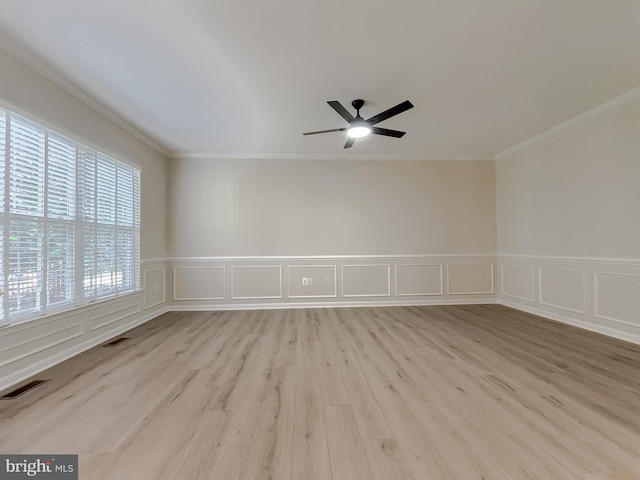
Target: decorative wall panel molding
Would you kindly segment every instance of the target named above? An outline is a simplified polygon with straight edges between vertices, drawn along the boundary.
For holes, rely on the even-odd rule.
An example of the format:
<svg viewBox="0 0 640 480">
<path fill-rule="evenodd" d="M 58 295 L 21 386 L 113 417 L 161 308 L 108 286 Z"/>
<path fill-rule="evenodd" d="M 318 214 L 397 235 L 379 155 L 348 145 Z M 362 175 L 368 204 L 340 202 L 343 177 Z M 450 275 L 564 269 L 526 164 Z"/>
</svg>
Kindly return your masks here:
<svg viewBox="0 0 640 480">
<path fill-rule="evenodd" d="M 219 300 L 225 298 L 226 282 L 225 278 L 226 268 L 223 266 L 187 266 L 183 267 L 174 267 L 173 272 L 173 300 Z"/>
<path fill-rule="evenodd" d="M 571 257 L 509 254 L 497 256 L 502 286 L 500 290 L 499 302 L 503 304 L 552 319 L 636 343 L 640 343 L 640 314 L 637 307 L 637 300 L 640 296 L 640 259 L 589 257 Z M 530 281 L 532 277 L 534 289 L 538 288 L 538 295 L 529 296 L 524 294 Z M 530 278 L 528 272 L 534 272 Z"/>
<path fill-rule="evenodd" d="M 302 299 L 317 298 L 337 298 L 337 265 L 287 265 L 288 291 L 288 298 L 298 298 Z"/>
<path fill-rule="evenodd" d="M 452 295 L 466 295 L 495 294 L 494 279 L 494 263 L 449 263 L 447 267 L 448 276 L 448 293 Z"/>
<path fill-rule="evenodd" d="M 98 330 L 127 318 L 140 312 L 142 307 L 138 301 L 137 303 L 128 305 L 118 305 L 116 309 L 112 306 L 102 309 L 101 314 L 92 318 L 91 325 L 91 330 Z"/>
<path fill-rule="evenodd" d="M 640 274 L 619 273 L 605 272 L 594 272 L 594 297 L 595 302 L 594 315 L 599 318 L 640 328 L 640 311 L 638 308 L 638 300 L 640 297 Z"/>
<path fill-rule="evenodd" d="M 539 267 L 539 288 L 540 304 L 569 311 L 582 314 L 586 314 L 585 274 L 583 270 L 553 267 Z"/>
<path fill-rule="evenodd" d="M 69 326 L 62 327 L 52 331 L 31 337 L 28 341 L 13 344 L 3 348 L 0 352 L 0 368 L 64 343 L 83 335 L 83 323 L 77 323 Z"/>
<path fill-rule="evenodd" d="M 247 300 L 278 299 L 282 298 L 282 266 L 278 265 L 243 265 L 243 266 L 231 266 L 231 298 L 237 300 Z"/>
<path fill-rule="evenodd" d="M 534 270 L 532 265 L 527 265 L 508 263 L 501 263 L 501 294 L 511 297 L 532 302 L 535 298 L 534 287 Z"/>
<path fill-rule="evenodd" d="M 390 265 L 386 264 L 349 264 L 347 265 L 342 265 L 342 297 L 387 297 L 391 295 Z"/>
<path fill-rule="evenodd" d="M 495 255 L 477 254 L 447 255 L 371 255 L 299 256 L 199 257 L 174 259 L 169 265 L 173 272 L 170 276 L 172 283 L 168 288 L 173 290 L 172 304 L 191 309 L 212 309 L 263 306 L 268 309 L 278 304 L 282 308 L 304 305 L 332 307 L 362 302 L 366 304 L 380 303 L 384 297 L 386 304 L 442 304 L 464 302 L 465 298 L 495 299 L 494 276 Z M 220 276 L 215 280 L 217 295 L 201 295 L 202 284 L 212 285 L 212 282 L 196 282 L 191 278 L 195 268 L 206 269 L 219 268 Z M 447 279 L 446 273 L 448 264 L 455 264 L 453 273 L 452 296 L 446 291 Z M 224 267 L 225 295 L 222 295 L 222 281 Z M 457 288 L 465 285 L 472 285 L 468 290 Z M 478 274 L 483 278 L 477 283 Z"/>
<path fill-rule="evenodd" d="M 441 263 L 437 264 L 413 263 L 414 264 L 403 263 L 395 265 L 395 292 L 396 296 L 427 296 L 444 295 L 443 265 Z"/>
<path fill-rule="evenodd" d="M 165 268 L 158 268 L 144 271 L 143 275 L 144 281 L 143 286 L 145 294 L 144 297 L 144 308 L 145 310 L 162 304 L 166 302 L 166 272 Z"/>
</svg>

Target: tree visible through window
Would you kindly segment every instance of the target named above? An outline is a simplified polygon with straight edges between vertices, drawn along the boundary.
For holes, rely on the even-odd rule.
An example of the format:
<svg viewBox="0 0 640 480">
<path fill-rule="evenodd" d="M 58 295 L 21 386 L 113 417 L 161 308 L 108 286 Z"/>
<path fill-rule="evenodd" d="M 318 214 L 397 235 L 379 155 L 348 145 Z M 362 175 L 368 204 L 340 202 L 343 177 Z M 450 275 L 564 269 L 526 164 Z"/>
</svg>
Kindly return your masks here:
<svg viewBox="0 0 640 480">
<path fill-rule="evenodd" d="M 6 110 L 0 109 L 0 288 L 4 293 L 1 297 L 0 322 L 41 314 L 59 308 L 132 291 L 139 288 L 140 170 L 76 142 Z"/>
</svg>

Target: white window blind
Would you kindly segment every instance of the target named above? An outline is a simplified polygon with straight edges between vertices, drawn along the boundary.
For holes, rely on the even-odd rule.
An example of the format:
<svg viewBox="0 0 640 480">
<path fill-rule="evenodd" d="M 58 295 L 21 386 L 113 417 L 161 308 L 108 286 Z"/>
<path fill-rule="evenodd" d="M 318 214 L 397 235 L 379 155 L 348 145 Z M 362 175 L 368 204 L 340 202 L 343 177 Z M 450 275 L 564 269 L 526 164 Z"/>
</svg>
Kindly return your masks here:
<svg viewBox="0 0 640 480">
<path fill-rule="evenodd" d="M 76 142 L 6 110 L 0 109 L 0 247 L 0 288 L 3 292 L 0 322 L 6 323 L 14 319 L 33 316 L 104 297 L 133 291 L 139 287 L 140 171 L 136 168 Z"/>
</svg>

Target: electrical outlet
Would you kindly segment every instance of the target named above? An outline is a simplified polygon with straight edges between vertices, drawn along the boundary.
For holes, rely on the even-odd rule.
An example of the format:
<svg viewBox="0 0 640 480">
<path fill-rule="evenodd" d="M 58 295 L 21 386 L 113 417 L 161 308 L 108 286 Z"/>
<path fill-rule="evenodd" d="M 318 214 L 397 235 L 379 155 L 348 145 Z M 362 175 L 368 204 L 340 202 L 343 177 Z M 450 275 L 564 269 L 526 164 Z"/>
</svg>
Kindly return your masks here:
<svg viewBox="0 0 640 480">
<path fill-rule="evenodd" d="M 477 283 L 481 283 L 482 281 L 482 275 L 477 275 L 476 280 Z"/>
<path fill-rule="evenodd" d="M 307 277 L 303 277 L 302 280 L 302 285 L 304 286 L 308 286 L 309 284 L 309 279 Z"/>
<path fill-rule="evenodd" d="M 154 290 L 156 292 L 160 291 L 159 290 L 159 283 L 155 283 Z"/>
<path fill-rule="evenodd" d="M 330 277 L 324 277 L 324 284 L 326 285 L 330 285 Z"/>
</svg>

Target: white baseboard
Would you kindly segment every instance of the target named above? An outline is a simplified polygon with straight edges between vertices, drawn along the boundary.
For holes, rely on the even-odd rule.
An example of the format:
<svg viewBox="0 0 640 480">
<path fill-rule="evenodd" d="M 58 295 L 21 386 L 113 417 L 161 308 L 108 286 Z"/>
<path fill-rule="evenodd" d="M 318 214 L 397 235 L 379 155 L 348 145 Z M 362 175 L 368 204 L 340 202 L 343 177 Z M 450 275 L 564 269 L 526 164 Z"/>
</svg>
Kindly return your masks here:
<svg viewBox="0 0 640 480">
<path fill-rule="evenodd" d="M 524 305 L 500 298 L 497 303 L 521 311 L 539 316 L 544 318 L 573 326 L 628 342 L 640 345 L 640 335 L 636 335 L 607 327 L 583 321 L 566 316 L 529 306 Z"/>
<path fill-rule="evenodd" d="M 94 337 L 84 342 L 75 345 L 63 351 L 48 357 L 38 362 L 31 364 L 0 379 L 0 391 L 3 391 L 29 378 L 62 362 L 125 332 L 157 317 L 169 311 L 169 307 L 165 307 L 135 318 L 131 321 L 116 328 Z"/>
<path fill-rule="evenodd" d="M 242 304 L 189 305 L 172 305 L 168 307 L 169 311 L 212 311 L 245 310 L 298 309 L 329 308 L 377 307 L 408 306 L 451 305 L 498 304 L 497 298 L 483 298 L 481 299 L 448 299 L 411 301 L 411 300 L 374 300 L 339 302 L 272 303 Z"/>
</svg>

